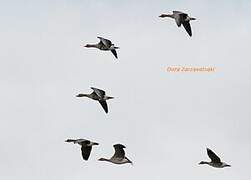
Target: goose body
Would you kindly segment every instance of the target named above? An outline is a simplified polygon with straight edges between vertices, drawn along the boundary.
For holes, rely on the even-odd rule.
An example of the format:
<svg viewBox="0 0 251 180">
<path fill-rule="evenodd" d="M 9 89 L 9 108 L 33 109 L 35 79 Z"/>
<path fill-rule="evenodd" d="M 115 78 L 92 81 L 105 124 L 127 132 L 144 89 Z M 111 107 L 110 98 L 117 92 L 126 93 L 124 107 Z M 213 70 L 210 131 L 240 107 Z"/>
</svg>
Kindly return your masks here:
<svg viewBox="0 0 251 180">
<path fill-rule="evenodd" d="M 108 113 L 108 108 L 106 100 L 111 99 L 115 98 L 114 97 L 106 96 L 106 95 L 105 91 L 97 88 L 92 87 L 90 88 L 94 91 L 90 94 L 78 94 L 77 97 L 87 97 L 94 100 L 98 101 L 101 105 L 106 113 Z"/>
<path fill-rule="evenodd" d="M 88 160 L 91 152 L 93 144 L 94 145 L 99 145 L 99 143 L 93 142 L 89 141 L 91 140 L 81 139 L 68 139 L 64 142 L 73 142 L 75 144 L 79 144 L 81 147 L 82 158 L 85 160 Z"/>
<path fill-rule="evenodd" d="M 227 163 L 221 161 L 221 160 L 211 149 L 207 148 L 207 153 L 209 157 L 211 160 L 211 162 L 202 161 L 198 164 L 206 164 L 213 167 L 218 168 L 231 167 L 231 165 L 225 164 Z"/>
<path fill-rule="evenodd" d="M 110 162 L 116 164 L 122 164 L 131 163 L 132 165 L 132 161 L 129 160 L 125 155 L 124 147 L 125 149 L 126 147 L 124 145 L 120 144 L 116 144 L 112 147 L 114 147 L 115 151 L 114 155 L 109 159 L 104 158 L 100 158 L 99 161 L 105 161 Z"/>
<path fill-rule="evenodd" d="M 196 20 L 196 18 L 191 17 L 187 16 L 189 15 L 180 11 L 173 11 L 173 14 L 161 14 L 159 17 L 163 18 L 168 17 L 175 19 L 175 21 L 178 27 L 180 27 L 182 24 L 183 26 L 189 35 L 190 36 L 192 36 L 192 30 L 190 25 L 190 21 L 192 20 Z"/>
<path fill-rule="evenodd" d="M 95 44 L 88 44 L 83 47 L 91 48 L 95 48 L 105 51 L 111 51 L 113 55 L 114 55 L 116 59 L 118 58 L 117 54 L 116 49 L 119 49 L 119 47 L 114 46 L 114 44 L 109 40 L 102 37 L 96 37 L 100 40 L 99 43 Z"/>
</svg>

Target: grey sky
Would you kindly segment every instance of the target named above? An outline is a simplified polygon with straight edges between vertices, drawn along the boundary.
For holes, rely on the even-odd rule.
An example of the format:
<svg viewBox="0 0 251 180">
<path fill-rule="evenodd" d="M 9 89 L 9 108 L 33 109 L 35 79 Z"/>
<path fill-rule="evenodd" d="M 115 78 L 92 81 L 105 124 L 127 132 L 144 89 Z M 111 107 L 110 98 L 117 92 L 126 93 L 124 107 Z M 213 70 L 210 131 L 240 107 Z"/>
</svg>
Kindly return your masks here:
<svg viewBox="0 0 251 180">
<path fill-rule="evenodd" d="M 166 179 L 223 180 L 250 179 L 251 125 L 250 121 L 251 83 L 250 60 L 251 2 L 247 0 L 237 1 L 216 0 L 200 1 L 117 1 L 85 0 L 63 1 L 14 1 L 1 2 L 0 55 L 0 96 L 1 114 L 0 137 L 0 178 L 7 180 L 21 179 L 76 180 L 90 178 L 95 180 L 102 179 Z M 179 10 L 187 12 L 198 20 L 191 22 L 194 37 L 189 37 L 183 28 L 177 28 L 173 19 L 159 19 L 158 14 Z M 108 101 L 109 113 L 105 114 L 99 103 L 86 99 L 79 99 L 74 96 L 82 92 L 91 92 L 90 86 L 101 88 L 116 99 Z M 134 162 L 134 166 L 126 165 L 118 166 L 96 160 L 101 157 L 110 157 L 113 153 L 112 145 L 116 143 L 125 143 L 127 156 Z M 100 146 L 94 147 L 88 163 L 82 161 L 79 146 L 64 143 L 65 138 L 87 138 L 99 142 Z M 110 52 L 104 52 L 94 49 L 81 48 L 85 43 L 97 43 L 97 36 L 102 36 L 112 40 L 119 48 L 117 61 Z M 200 160 L 207 160 L 206 147 L 212 148 L 223 160 L 232 165 L 232 168 L 218 169 L 197 165 Z M 216 66 L 216 73 L 166 73 L 167 66 Z"/>
</svg>

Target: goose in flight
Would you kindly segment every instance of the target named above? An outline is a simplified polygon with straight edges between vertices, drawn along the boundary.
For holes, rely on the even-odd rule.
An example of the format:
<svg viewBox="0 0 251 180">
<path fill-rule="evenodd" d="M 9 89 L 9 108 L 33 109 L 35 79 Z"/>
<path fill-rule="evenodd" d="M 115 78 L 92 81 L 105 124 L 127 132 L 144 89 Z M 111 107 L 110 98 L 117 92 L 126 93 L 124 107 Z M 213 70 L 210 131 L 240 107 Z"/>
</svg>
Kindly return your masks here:
<svg viewBox="0 0 251 180">
<path fill-rule="evenodd" d="M 114 46 L 114 44 L 109 40 L 102 37 L 96 37 L 101 40 L 100 41 L 100 42 L 96 44 L 88 44 L 83 47 L 91 48 L 95 48 L 105 51 L 111 51 L 117 60 L 117 57 L 118 59 L 116 49 L 119 49 L 119 47 Z"/>
<path fill-rule="evenodd" d="M 218 168 L 231 167 L 231 165 L 225 164 L 227 163 L 221 161 L 221 160 L 211 149 L 207 148 L 207 153 L 209 157 L 211 160 L 211 162 L 208 162 L 202 161 L 198 164 L 207 164 L 213 167 Z"/>
<path fill-rule="evenodd" d="M 115 150 L 115 151 L 114 155 L 109 159 L 103 158 L 97 159 L 100 161 L 106 161 L 116 164 L 124 164 L 129 163 L 133 164 L 132 161 L 129 160 L 125 155 L 124 147 L 125 149 L 126 147 L 124 145 L 120 144 L 117 144 L 113 145 L 113 146 Z"/>
<path fill-rule="evenodd" d="M 106 96 L 106 95 L 105 91 L 97 88 L 92 87 L 90 88 L 94 91 L 90 94 L 79 94 L 75 97 L 87 97 L 94 100 L 98 101 L 101 105 L 106 113 L 108 113 L 108 107 L 106 101 L 106 100 L 115 98 L 113 97 Z"/>
<path fill-rule="evenodd" d="M 99 145 L 99 143 L 93 142 L 89 141 L 91 140 L 81 139 L 68 139 L 64 142 L 73 142 L 75 144 L 79 144 L 81 147 L 82 156 L 84 160 L 88 160 L 89 157 L 92 149 L 93 144 L 94 145 Z"/>
<path fill-rule="evenodd" d="M 196 20 L 196 18 L 191 17 L 187 16 L 189 15 L 180 11 L 173 11 L 173 14 L 161 14 L 159 17 L 163 18 L 168 17 L 175 19 L 177 26 L 180 27 L 181 25 L 181 23 L 189 35 L 190 36 L 192 36 L 192 30 L 190 24 L 190 20 Z"/>
</svg>

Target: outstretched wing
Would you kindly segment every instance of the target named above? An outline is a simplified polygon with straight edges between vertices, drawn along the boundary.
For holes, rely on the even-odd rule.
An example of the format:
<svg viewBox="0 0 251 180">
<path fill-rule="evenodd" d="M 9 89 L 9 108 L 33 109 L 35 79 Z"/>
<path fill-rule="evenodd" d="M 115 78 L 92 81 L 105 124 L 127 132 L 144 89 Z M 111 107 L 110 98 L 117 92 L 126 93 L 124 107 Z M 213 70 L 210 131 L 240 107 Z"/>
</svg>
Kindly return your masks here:
<svg viewBox="0 0 251 180">
<path fill-rule="evenodd" d="M 189 21 L 183 21 L 183 23 L 182 24 L 185 29 L 189 35 L 190 36 L 192 36 L 192 32 L 191 27 Z"/>
<path fill-rule="evenodd" d="M 186 14 L 180 11 L 173 11 L 173 14 Z"/>
<path fill-rule="evenodd" d="M 115 49 L 112 49 L 111 51 L 117 60 L 118 56 L 117 58 L 117 53 Z"/>
<path fill-rule="evenodd" d="M 211 149 L 207 148 L 207 153 L 212 162 L 219 163 L 221 162 L 221 160 Z"/>
<path fill-rule="evenodd" d="M 173 11 L 175 21 L 178 27 L 180 27 L 182 23 L 184 20 L 184 18 L 187 14 L 184 13 L 179 11 Z"/>
<path fill-rule="evenodd" d="M 102 43 L 108 48 L 110 48 L 112 44 L 113 43 L 109 40 L 101 37 L 96 37 L 99 38 Z"/>
<path fill-rule="evenodd" d="M 92 146 L 88 146 L 82 145 L 81 148 L 82 156 L 84 160 L 88 160 L 89 157 L 92 149 Z"/>
<path fill-rule="evenodd" d="M 107 104 L 105 100 L 100 100 L 99 102 L 103 108 L 106 113 L 108 113 L 108 108 Z"/>
<path fill-rule="evenodd" d="M 113 146 L 115 150 L 115 152 L 112 158 L 118 158 L 121 159 L 119 158 L 124 159 L 125 155 L 125 152 L 123 148 L 125 148 L 125 146 L 121 144 L 116 144 Z"/>
<path fill-rule="evenodd" d="M 91 87 L 92 90 L 101 98 L 103 98 L 105 95 L 105 91 L 97 88 Z"/>
<path fill-rule="evenodd" d="M 179 28 L 181 25 L 181 16 L 178 14 L 177 13 L 174 17 L 176 23 Z"/>
</svg>

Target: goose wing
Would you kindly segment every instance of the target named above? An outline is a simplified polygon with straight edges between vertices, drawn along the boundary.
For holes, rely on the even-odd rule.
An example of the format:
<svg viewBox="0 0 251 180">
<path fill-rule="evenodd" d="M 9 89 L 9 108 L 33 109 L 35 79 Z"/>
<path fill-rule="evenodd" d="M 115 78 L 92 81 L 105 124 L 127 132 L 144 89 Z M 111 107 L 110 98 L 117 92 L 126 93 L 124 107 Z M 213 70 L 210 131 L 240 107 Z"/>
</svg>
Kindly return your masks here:
<svg viewBox="0 0 251 180">
<path fill-rule="evenodd" d="M 173 11 L 174 17 L 175 20 L 178 27 L 180 27 L 184 19 L 184 16 L 188 14 L 186 14 L 180 11 Z"/>
<path fill-rule="evenodd" d="M 207 153 L 212 162 L 219 163 L 221 162 L 221 160 L 211 149 L 207 148 Z"/>
<path fill-rule="evenodd" d="M 102 43 L 108 48 L 110 48 L 112 44 L 113 43 L 109 40 L 101 37 L 96 37 L 99 38 Z"/>
<path fill-rule="evenodd" d="M 89 140 L 83 139 L 77 139 L 76 138 L 75 143 L 82 144 L 80 145 L 85 144 L 89 144 L 91 142 Z"/>
<path fill-rule="evenodd" d="M 82 145 L 81 148 L 82 156 L 84 160 L 88 160 L 89 157 L 92 149 L 92 146 L 90 146 Z"/>
<path fill-rule="evenodd" d="M 105 95 L 105 91 L 97 88 L 91 87 L 92 90 L 101 98 L 103 98 Z"/>
<path fill-rule="evenodd" d="M 190 36 L 192 36 L 192 32 L 191 27 L 189 21 L 183 21 L 182 24 L 185 29 L 189 35 Z"/>
<path fill-rule="evenodd" d="M 173 11 L 173 14 L 186 14 L 180 11 Z"/>
<path fill-rule="evenodd" d="M 116 59 L 118 58 L 117 55 L 117 53 L 115 49 L 112 49 L 111 51 L 113 55 L 114 55 Z"/>
<path fill-rule="evenodd" d="M 107 104 L 105 100 L 100 100 L 99 102 L 103 108 L 106 113 L 108 113 L 108 108 Z"/>
<path fill-rule="evenodd" d="M 74 139 L 68 139 L 64 141 L 67 142 L 71 142 L 75 143 L 77 141 Z"/>
<path fill-rule="evenodd" d="M 175 14 L 174 12 L 174 18 L 177 25 L 179 28 L 181 26 L 182 20 L 180 14 L 175 13 L 177 14 Z"/>
<path fill-rule="evenodd" d="M 114 158 L 119 159 L 117 158 L 121 159 L 124 159 L 125 157 L 125 151 L 124 150 L 125 146 L 121 144 L 116 144 L 113 146 L 115 150 L 115 152 L 112 158 Z"/>
</svg>

